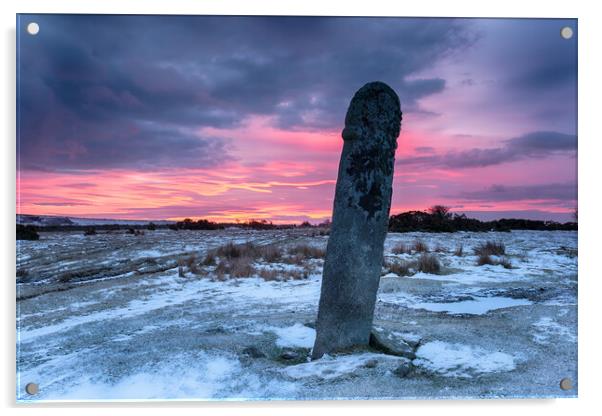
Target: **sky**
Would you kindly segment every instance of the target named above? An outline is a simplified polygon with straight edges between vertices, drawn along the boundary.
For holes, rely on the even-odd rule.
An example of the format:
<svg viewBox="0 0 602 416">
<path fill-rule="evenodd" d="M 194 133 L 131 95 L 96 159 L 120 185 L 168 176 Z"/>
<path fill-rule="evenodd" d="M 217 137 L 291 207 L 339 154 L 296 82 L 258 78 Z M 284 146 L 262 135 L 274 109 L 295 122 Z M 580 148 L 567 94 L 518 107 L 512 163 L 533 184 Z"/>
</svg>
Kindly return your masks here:
<svg viewBox="0 0 602 416">
<path fill-rule="evenodd" d="M 19 15 L 17 32 L 17 213 L 101 218 L 150 219 L 204 218 L 216 221 L 270 220 L 276 223 L 323 222 L 331 215 L 346 109 L 354 93 L 365 83 L 378 80 L 388 83 L 400 97 L 403 118 L 396 156 L 391 214 L 443 204 L 456 212 L 483 219 L 519 217 L 570 222 L 577 203 L 577 20 L 527 19 L 368 18 L 174 16 Z M 33 20 L 41 26 L 38 35 L 29 35 L 24 28 Z M 559 35 L 562 27 L 571 26 L 576 36 L 567 40 Z"/>
</svg>

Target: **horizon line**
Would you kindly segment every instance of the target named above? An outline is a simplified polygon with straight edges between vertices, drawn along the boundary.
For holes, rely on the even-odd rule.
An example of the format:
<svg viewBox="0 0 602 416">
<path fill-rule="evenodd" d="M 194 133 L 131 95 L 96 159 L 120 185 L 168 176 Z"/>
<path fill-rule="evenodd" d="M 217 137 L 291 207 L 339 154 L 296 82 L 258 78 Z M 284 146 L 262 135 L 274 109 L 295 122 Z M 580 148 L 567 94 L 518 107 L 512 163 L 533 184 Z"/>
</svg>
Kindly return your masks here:
<svg viewBox="0 0 602 416">
<path fill-rule="evenodd" d="M 173 222 L 173 223 L 190 219 L 194 221 L 205 220 L 219 224 L 227 224 L 248 223 L 253 221 L 266 222 L 279 225 L 309 222 L 313 225 L 331 221 L 331 217 L 321 219 L 309 218 L 302 218 L 295 220 L 286 220 L 270 218 L 243 218 L 232 220 L 214 220 L 209 216 L 189 216 L 166 218 L 153 218 L 102 217 L 52 214 L 38 214 L 16 213 L 16 216 L 41 217 L 66 218 L 87 220 L 118 221 L 155 222 Z M 465 215 L 469 218 L 477 219 L 481 221 L 492 221 L 506 219 L 561 222 L 558 218 L 554 219 L 550 217 L 570 216 L 574 216 L 574 211 L 511 210 L 489 211 L 485 210 L 479 211 L 474 210 L 458 211 L 449 210 L 452 214 Z M 410 212 L 427 212 L 428 208 L 423 209 L 411 209 L 394 213 L 390 213 L 388 217 Z M 551 214 L 549 218 L 532 218 L 538 214 Z M 578 221 L 571 219 L 561 220 L 565 223 Z M 482 217 L 477 218 L 475 214 Z M 527 216 L 516 216 L 522 214 Z M 505 212 L 509 216 L 504 216 Z"/>
</svg>

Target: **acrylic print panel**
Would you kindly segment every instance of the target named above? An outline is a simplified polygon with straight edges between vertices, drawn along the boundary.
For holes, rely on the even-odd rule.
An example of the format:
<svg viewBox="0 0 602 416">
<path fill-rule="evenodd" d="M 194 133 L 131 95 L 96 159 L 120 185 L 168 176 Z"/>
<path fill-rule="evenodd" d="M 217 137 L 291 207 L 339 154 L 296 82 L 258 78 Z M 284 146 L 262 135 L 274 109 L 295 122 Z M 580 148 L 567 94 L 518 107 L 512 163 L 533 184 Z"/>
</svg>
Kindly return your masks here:
<svg viewBox="0 0 602 416">
<path fill-rule="evenodd" d="M 17 401 L 151 399 L 226 400 L 576 397 L 577 393 L 577 206 L 576 151 L 577 21 L 573 19 L 505 19 L 53 15 L 17 16 Z"/>
</svg>

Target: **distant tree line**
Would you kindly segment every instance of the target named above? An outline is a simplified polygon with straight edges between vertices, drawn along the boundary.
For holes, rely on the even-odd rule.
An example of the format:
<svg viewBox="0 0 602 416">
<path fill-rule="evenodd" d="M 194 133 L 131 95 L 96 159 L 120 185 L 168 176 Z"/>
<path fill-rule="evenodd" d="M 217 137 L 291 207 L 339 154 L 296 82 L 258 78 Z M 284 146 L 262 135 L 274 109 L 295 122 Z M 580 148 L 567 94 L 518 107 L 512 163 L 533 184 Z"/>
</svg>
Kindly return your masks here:
<svg viewBox="0 0 602 416">
<path fill-rule="evenodd" d="M 424 211 L 410 211 L 390 216 L 389 231 L 394 232 L 411 232 L 415 231 L 432 232 L 481 231 L 542 230 L 578 230 L 577 222 L 570 222 L 562 223 L 551 221 L 520 219 L 502 219 L 490 221 L 483 221 L 468 217 L 464 214 L 451 213 L 449 206 L 436 205 Z M 17 240 L 35 240 L 39 239 L 38 231 L 84 231 L 84 235 L 93 236 L 97 231 L 116 232 L 124 229 L 128 234 L 143 235 L 143 230 L 153 231 L 158 229 L 185 230 L 218 230 L 232 227 L 246 229 L 262 230 L 300 228 L 312 228 L 327 229 L 331 226 L 329 220 L 314 226 L 307 221 L 297 224 L 275 224 L 266 220 L 250 220 L 245 222 L 225 223 L 220 223 L 203 219 L 195 220 L 188 218 L 181 221 L 167 224 L 163 223 L 158 225 L 152 222 L 145 224 L 105 224 L 92 226 L 88 225 L 55 225 L 37 226 L 17 224 Z"/>
<path fill-rule="evenodd" d="M 210 230 L 223 229 L 232 227 L 246 229 L 264 230 L 277 229 L 284 229 L 302 227 L 300 228 L 313 227 L 323 227 L 329 225 L 329 222 L 320 224 L 315 226 L 306 221 L 302 222 L 300 225 L 294 224 L 274 224 L 270 221 L 264 219 L 258 220 L 253 219 L 245 222 L 225 223 L 212 222 L 205 219 L 193 220 L 189 218 L 182 220 L 168 226 L 171 230 Z"/>
<path fill-rule="evenodd" d="M 223 225 L 203 219 L 195 221 L 189 218 L 187 218 L 182 221 L 179 221 L 173 224 L 168 225 L 168 228 L 174 230 L 213 230 L 220 229 L 224 228 Z"/>
<path fill-rule="evenodd" d="M 28 225 L 16 224 L 16 240 L 39 240 L 39 234 L 34 226 Z"/>
<path fill-rule="evenodd" d="M 577 223 L 573 222 L 561 223 L 553 221 L 532 220 L 524 219 L 504 219 L 488 221 L 483 221 L 473 218 L 469 218 L 464 214 L 451 213 L 450 208 L 442 205 L 436 205 L 425 211 L 410 211 L 391 216 L 389 223 L 389 231 L 394 232 L 410 232 L 414 231 L 435 232 L 478 231 L 500 231 L 523 230 L 577 230 Z"/>
</svg>

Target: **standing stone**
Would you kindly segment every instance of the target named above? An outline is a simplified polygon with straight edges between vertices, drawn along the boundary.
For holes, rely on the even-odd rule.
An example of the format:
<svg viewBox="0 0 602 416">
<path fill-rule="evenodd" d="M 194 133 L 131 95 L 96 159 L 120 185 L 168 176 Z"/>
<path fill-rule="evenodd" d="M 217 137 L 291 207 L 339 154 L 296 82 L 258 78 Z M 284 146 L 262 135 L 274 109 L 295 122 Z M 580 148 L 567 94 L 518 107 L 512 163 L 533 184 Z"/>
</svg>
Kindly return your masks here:
<svg viewBox="0 0 602 416">
<path fill-rule="evenodd" d="M 383 258 L 384 241 L 387 233 L 391 199 L 394 162 L 402 115 L 398 96 L 389 86 L 381 82 L 373 82 L 365 85 L 355 93 L 348 109 L 342 134 L 344 144 L 339 166 L 330 236 L 325 261 L 316 329 L 317 333 L 312 355 L 313 360 L 319 358 L 324 354 L 355 345 L 367 345 L 369 341 Z"/>
</svg>

